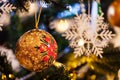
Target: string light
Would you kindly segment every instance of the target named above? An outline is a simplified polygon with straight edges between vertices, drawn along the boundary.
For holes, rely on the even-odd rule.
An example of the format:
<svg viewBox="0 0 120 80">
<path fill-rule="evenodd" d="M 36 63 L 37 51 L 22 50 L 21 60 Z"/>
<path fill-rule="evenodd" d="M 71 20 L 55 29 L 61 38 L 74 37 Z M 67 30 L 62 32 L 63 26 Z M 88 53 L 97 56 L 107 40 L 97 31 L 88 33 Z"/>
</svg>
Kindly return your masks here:
<svg viewBox="0 0 120 80">
<path fill-rule="evenodd" d="M 56 62 L 55 61 L 54 66 L 58 67 L 58 68 L 62 66 L 62 64 L 58 62 Z"/>
<path fill-rule="evenodd" d="M 13 79 L 15 76 L 12 74 L 10 74 L 8 75 L 10 79 Z"/>
<path fill-rule="evenodd" d="M 55 29 L 57 32 L 62 33 L 66 31 L 69 27 L 69 25 L 67 21 L 65 20 L 60 20 L 58 24 L 57 25 L 56 29 Z"/>
</svg>

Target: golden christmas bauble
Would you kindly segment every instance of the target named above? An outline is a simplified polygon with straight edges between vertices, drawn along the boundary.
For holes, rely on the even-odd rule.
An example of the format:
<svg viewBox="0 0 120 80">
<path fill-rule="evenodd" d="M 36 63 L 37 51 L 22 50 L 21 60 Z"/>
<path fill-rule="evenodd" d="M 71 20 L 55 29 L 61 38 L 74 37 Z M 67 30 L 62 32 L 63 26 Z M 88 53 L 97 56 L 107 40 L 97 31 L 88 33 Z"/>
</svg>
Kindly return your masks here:
<svg viewBox="0 0 120 80">
<path fill-rule="evenodd" d="M 25 68 L 31 71 L 41 71 L 47 68 L 55 61 L 57 54 L 57 45 L 55 39 L 50 34 L 43 30 L 35 29 L 33 29 L 23 34 L 19 39 L 16 45 L 16 56 L 21 65 Z"/>
<path fill-rule="evenodd" d="M 112 26 L 115 26 L 120 27 L 120 0 L 116 0 L 109 6 L 107 14 L 108 18 L 108 20 Z"/>
</svg>

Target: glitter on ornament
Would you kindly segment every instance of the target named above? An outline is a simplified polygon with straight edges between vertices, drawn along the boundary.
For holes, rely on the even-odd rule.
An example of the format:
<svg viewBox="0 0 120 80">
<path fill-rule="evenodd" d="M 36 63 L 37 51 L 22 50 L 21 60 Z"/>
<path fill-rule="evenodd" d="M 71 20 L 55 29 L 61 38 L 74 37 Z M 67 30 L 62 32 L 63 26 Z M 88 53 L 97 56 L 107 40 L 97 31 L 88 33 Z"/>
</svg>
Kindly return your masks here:
<svg viewBox="0 0 120 80">
<path fill-rule="evenodd" d="M 43 70 L 47 68 L 56 60 L 57 54 L 57 44 L 55 40 L 52 36 L 53 35 L 51 35 L 43 30 L 36 29 L 32 29 L 34 30 L 31 30 L 22 35 L 22 38 L 21 36 L 17 43 L 16 50 L 16 54 L 17 58 L 22 66 L 27 69 L 31 71 L 36 71 L 38 72 Z"/>
</svg>

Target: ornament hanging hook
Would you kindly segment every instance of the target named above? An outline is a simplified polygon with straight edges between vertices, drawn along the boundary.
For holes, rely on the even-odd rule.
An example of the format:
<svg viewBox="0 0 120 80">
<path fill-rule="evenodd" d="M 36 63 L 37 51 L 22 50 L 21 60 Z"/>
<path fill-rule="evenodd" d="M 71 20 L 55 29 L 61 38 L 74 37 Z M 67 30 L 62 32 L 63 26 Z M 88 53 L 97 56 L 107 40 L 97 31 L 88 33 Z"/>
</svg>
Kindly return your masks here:
<svg viewBox="0 0 120 80">
<path fill-rule="evenodd" d="M 86 12 L 85 7 L 84 3 L 83 5 L 83 0 L 81 0 L 80 4 L 81 8 L 82 15 L 83 14 Z"/>
<path fill-rule="evenodd" d="M 35 28 L 38 29 L 38 25 L 39 23 L 42 10 L 42 5 L 40 5 L 39 11 L 37 16 L 37 12 L 35 12 Z M 37 0 L 36 0 L 36 2 L 37 4 Z M 43 2 L 44 0 L 41 1 Z"/>
<path fill-rule="evenodd" d="M 90 17 L 90 0 L 88 0 L 88 14 Z"/>
</svg>

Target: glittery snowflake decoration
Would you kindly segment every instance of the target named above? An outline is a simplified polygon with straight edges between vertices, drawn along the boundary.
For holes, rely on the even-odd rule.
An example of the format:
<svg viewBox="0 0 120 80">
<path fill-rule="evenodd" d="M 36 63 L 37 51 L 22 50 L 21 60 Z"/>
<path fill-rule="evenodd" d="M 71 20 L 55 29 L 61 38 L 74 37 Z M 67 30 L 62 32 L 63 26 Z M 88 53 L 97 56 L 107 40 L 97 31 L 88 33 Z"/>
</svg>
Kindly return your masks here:
<svg viewBox="0 0 120 80">
<path fill-rule="evenodd" d="M 108 23 L 107 25 L 104 21 L 103 13 L 99 16 L 97 18 L 95 22 L 94 21 L 94 25 L 91 25 L 92 18 L 88 15 L 85 13 L 85 10 L 82 11 L 84 11 L 82 14 L 78 15 L 74 18 L 74 22 L 72 23 L 74 23 L 67 31 L 62 34 L 62 36 L 63 36 L 70 41 L 70 44 L 69 45 L 73 48 L 74 48 L 75 57 L 83 55 L 91 56 L 89 55 L 93 54 L 102 58 L 103 48 L 107 46 L 109 42 L 110 38 L 111 39 L 113 38 L 111 37 L 115 35 L 111 33 L 113 32 L 109 30 L 109 28 Z"/>
</svg>

